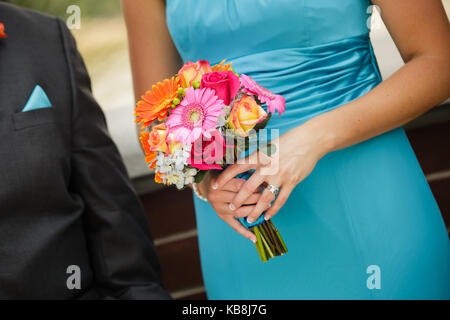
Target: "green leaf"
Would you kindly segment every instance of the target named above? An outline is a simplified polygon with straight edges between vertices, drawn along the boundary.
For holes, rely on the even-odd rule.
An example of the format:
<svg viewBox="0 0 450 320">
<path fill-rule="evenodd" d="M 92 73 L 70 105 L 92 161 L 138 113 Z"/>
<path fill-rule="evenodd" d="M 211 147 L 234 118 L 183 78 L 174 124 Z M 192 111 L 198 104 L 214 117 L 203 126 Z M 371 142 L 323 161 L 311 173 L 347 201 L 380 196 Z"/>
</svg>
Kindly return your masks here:
<svg viewBox="0 0 450 320">
<path fill-rule="evenodd" d="M 265 128 L 268 122 L 271 118 L 272 114 L 270 112 L 267 117 L 262 121 L 256 124 L 254 128 L 252 128 L 256 131 L 260 130 L 261 129 Z"/>
<path fill-rule="evenodd" d="M 207 174 L 208 170 L 200 170 L 196 175 L 194 179 L 195 183 L 199 183 L 203 180 L 206 175 L 206 172 Z"/>
</svg>

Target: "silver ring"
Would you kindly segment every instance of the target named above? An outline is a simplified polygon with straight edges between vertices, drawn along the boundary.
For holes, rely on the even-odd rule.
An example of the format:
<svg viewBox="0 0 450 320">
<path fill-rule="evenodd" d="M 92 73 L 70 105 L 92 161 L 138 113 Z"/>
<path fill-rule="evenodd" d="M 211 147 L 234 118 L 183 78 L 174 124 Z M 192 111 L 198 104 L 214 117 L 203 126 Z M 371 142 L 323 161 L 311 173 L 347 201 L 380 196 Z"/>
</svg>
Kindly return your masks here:
<svg viewBox="0 0 450 320">
<path fill-rule="evenodd" d="M 279 188 L 271 184 L 268 184 L 267 187 L 268 190 L 276 196 L 278 193 L 279 192 Z"/>
</svg>

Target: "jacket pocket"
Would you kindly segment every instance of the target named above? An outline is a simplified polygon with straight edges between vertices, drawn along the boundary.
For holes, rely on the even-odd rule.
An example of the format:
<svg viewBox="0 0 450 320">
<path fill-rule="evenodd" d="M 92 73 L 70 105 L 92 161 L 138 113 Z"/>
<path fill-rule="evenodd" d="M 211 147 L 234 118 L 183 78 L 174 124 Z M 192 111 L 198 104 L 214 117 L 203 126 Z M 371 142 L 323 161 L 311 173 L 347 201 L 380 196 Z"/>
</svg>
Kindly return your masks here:
<svg viewBox="0 0 450 320">
<path fill-rule="evenodd" d="M 38 126 L 55 123 L 55 117 L 53 107 L 49 108 L 46 108 L 22 112 L 15 113 L 12 115 L 13 123 L 15 130 L 21 130 L 26 128 Z"/>
</svg>

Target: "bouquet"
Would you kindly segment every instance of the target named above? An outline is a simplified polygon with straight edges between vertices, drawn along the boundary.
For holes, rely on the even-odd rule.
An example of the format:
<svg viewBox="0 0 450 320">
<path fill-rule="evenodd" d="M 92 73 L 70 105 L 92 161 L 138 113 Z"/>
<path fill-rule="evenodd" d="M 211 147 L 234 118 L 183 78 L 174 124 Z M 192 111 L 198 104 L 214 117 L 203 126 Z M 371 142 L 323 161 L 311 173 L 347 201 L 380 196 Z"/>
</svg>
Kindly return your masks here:
<svg viewBox="0 0 450 320">
<path fill-rule="evenodd" d="M 199 183 L 209 170 L 224 170 L 228 165 L 238 162 L 239 156 L 254 149 L 262 151 L 269 155 L 273 152 L 274 146 L 264 141 L 262 131 L 276 110 L 280 114 L 284 112 L 285 106 L 284 98 L 269 91 L 258 84 L 249 76 L 235 73 L 230 63 L 225 64 L 225 60 L 212 67 L 208 61 L 200 60 L 196 62 L 187 62 L 172 78 L 159 82 L 143 95 L 135 110 L 136 121 L 140 126 L 140 138 L 148 167 L 155 171 L 155 181 L 168 185 L 175 185 L 179 190 L 192 183 Z M 266 261 L 271 258 L 286 253 L 287 249 L 278 231 L 270 220 L 264 221 L 264 212 L 256 222 L 250 224 L 243 218 L 237 219 L 255 234 L 257 239 L 255 245 L 262 261 Z M 246 172 L 237 177 L 247 179 L 251 176 L 251 172 Z"/>
</svg>

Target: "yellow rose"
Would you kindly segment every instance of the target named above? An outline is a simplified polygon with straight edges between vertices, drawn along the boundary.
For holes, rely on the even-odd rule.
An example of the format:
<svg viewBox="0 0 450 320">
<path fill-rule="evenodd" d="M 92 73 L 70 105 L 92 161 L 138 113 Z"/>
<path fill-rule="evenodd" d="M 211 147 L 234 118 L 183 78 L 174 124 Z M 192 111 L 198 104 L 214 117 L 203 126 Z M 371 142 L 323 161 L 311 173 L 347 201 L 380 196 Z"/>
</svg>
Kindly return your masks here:
<svg viewBox="0 0 450 320">
<path fill-rule="evenodd" d="M 197 81 L 200 83 L 203 74 L 212 72 L 212 69 L 208 61 L 204 60 L 199 60 L 196 63 L 192 62 L 188 62 L 184 64 L 182 68 L 178 72 L 178 76 L 181 81 L 181 87 L 186 88 L 193 86 L 192 82 Z"/>
<path fill-rule="evenodd" d="M 152 131 L 150 132 L 149 137 L 150 150 L 154 152 L 158 151 L 162 152 L 166 152 L 167 150 L 166 138 L 167 132 L 166 127 L 164 123 L 163 123 L 153 127 Z"/>
<path fill-rule="evenodd" d="M 228 125 L 237 135 L 241 136 L 246 137 L 249 131 L 254 128 L 256 124 L 264 120 L 267 116 L 267 114 L 261 106 L 257 104 L 253 97 L 244 95 L 240 100 L 233 103 L 233 107 L 230 113 L 229 117 L 227 121 Z"/>
</svg>

